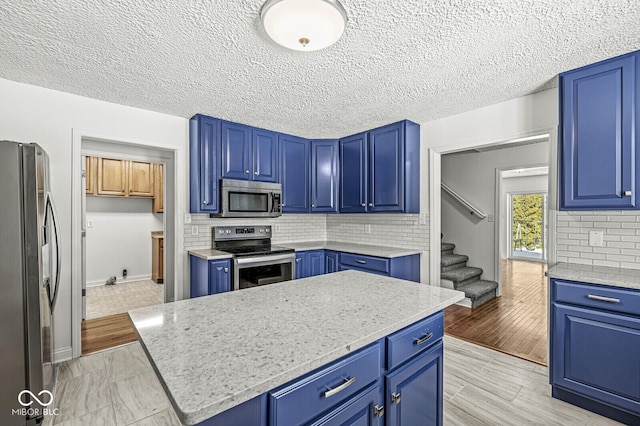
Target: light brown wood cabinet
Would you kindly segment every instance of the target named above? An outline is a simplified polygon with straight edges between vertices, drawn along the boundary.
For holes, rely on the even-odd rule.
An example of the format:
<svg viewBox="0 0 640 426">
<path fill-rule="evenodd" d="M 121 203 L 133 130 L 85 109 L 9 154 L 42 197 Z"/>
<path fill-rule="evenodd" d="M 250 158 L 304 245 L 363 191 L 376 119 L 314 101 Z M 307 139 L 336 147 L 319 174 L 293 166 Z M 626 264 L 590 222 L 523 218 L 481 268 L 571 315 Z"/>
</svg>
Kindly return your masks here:
<svg viewBox="0 0 640 426">
<path fill-rule="evenodd" d="M 152 234 L 152 280 L 157 283 L 163 283 L 164 273 L 164 240 L 163 236 L 157 236 Z"/>
<path fill-rule="evenodd" d="M 154 196 L 153 203 L 153 213 L 163 213 L 164 207 L 164 164 L 160 163 L 154 163 L 154 187 L 153 192 Z"/>
<path fill-rule="evenodd" d="M 97 195 L 120 196 L 127 196 L 127 160 L 103 158 L 97 158 Z"/>
<path fill-rule="evenodd" d="M 128 187 L 127 196 L 146 197 L 153 197 L 154 193 L 154 163 L 133 161 L 127 161 L 128 167 L 128 175 L 127 177 Z"/>
<path fill-rule="evenodd" d="M 97 158 L 95 157 L 85 156 L 85 175 L 86 191 L 85 191 L 87 195 L 96 195 L 96 172 Z"/>
</svg>

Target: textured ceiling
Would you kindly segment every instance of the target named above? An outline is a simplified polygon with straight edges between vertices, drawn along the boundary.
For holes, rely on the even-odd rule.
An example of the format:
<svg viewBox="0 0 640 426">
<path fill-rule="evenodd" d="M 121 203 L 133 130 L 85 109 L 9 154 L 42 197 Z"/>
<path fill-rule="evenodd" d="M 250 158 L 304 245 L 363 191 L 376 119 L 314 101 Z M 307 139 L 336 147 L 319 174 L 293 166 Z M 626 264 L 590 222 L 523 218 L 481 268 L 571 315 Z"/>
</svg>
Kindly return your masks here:
<svg viewBox="0 0 640 426">
<path fill-rule="evenodd" d="M 0 77 L 108 101 L 185 117 L 200 113 L 307 137 L 338 137 L 405 118 L 421 123 L 553 87 L 557 73 L 640 48 L 640 0 L 342 0 L 349 18 L 345 33 L 336 45 L 317 52 L 305 53 L 289 51 L 274 44 L 264 33 L 257 17 L 263 0 L 88 0 L 28 1 L 0 0 Z"/>
</svg>

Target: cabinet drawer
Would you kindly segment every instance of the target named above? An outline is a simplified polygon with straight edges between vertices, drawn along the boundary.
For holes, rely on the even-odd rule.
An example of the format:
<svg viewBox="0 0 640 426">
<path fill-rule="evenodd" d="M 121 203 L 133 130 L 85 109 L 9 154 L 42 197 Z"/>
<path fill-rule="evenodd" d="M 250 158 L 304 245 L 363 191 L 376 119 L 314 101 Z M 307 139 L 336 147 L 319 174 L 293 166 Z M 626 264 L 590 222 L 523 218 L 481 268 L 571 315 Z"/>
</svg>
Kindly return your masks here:
<svg viewBox="0 0 640 426">
<path fill-rule="evenodd" d="M 270 424 L 278 425 L 301 424 L 310 420 L 355 394 L 378 379 L 381 373 L 382 353 L 380 342 L 359 351 L 320 370 L 285 386 L 269 393 Z"/>
<path fill-rule="evenodd" d="M 344 265 L 355 266 L 359 268 L 368 269 L 373 271 L 377 271 L 387 273 L 389 272 L 389 260 L 387 259 L 369 256 L 365 256 L 346 253 L 341 253 L 340 258 L 340 263 Z"/>
<path fill-rule="evenodd" d="M 434 343 L 439 341 L 443 336 L 443 313 L 439 312 L 421 321 L 391 335 L 386 338 L 387 370 L 391 370 L 408 359 L 430 347 Z"/>
<path fill-rule="evenodd" d="M 640 292 L 637 291 L 591 284 L 586 284 L 560 280 L 551 280 L 554 285 L 555 301 L 597 308 L 617 312 L 627 313 L 636 315 L 640 314 Z"/>
</svg>

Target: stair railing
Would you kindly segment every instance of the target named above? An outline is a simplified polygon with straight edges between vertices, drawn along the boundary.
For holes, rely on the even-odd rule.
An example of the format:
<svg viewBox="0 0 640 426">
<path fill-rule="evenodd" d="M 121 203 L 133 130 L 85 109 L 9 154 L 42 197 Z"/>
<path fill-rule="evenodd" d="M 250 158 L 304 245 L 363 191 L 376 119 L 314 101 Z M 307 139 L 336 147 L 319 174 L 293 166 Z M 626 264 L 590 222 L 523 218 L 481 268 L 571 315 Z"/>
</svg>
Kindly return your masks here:
<svg viewBox="0 0 640 426">
<path fill-rule="evenodd" d="M 449 186 L 442 182 L 441 184 L 441 188 L 450 195 L 457 201 L 461 204 L 468 210 L 469 210 L 471 215 L 474 215 L 481 219 L 485 219 L 487 215 L 475 206 L 468 201 L 458 193 L 449 187 Z"/>
</svg>

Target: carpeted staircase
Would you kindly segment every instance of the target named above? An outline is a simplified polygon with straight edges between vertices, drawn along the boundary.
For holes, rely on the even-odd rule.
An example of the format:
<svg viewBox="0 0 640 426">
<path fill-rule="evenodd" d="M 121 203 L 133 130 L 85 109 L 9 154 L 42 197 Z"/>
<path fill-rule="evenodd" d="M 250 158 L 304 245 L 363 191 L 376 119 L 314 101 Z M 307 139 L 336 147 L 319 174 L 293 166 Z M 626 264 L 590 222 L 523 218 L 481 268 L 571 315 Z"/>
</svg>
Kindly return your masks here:
<svg viewBox="0 0 640 426">
<path fill-rule="evenodd" d="M 481 268 L 471 267 L 467 266 L 468 256 L 454 253 L 455 245 L 450 243 L 441 243 L 441 279 L 451 281 L 454 289 L 464 292 L 466 297 L 470 299 L 471 307 L 474 308 L 496 297 L 496 293 L 498 285 L 496 282 L 483 280 L 481 278 L 483 271 Z"/>
</svg>

